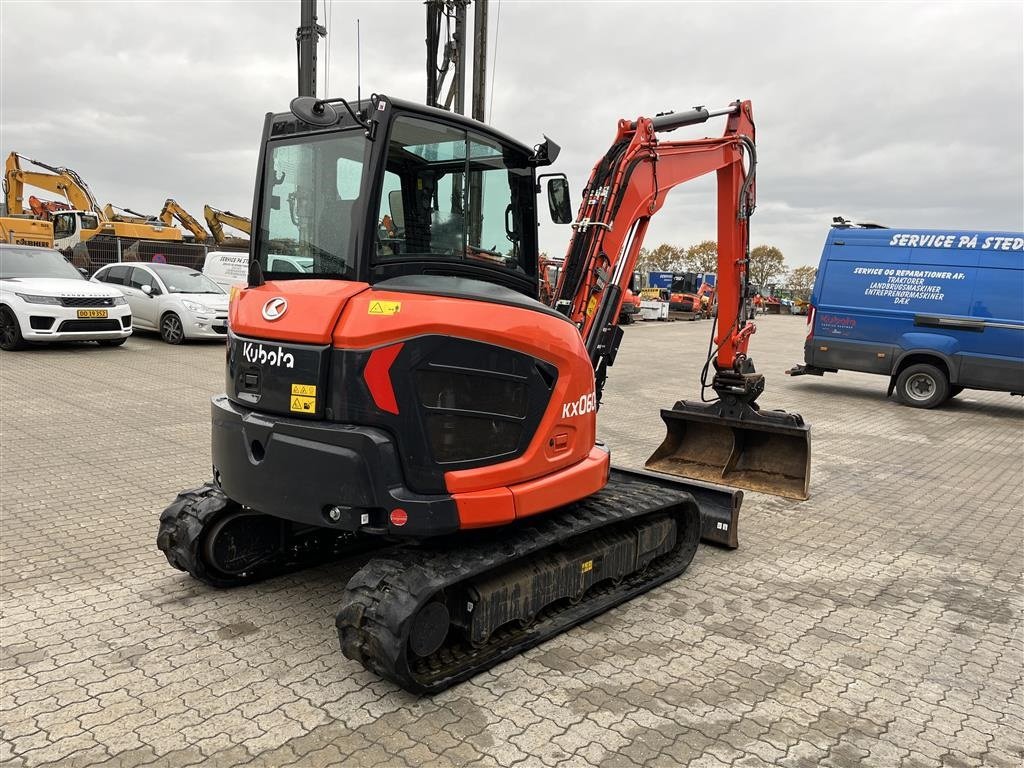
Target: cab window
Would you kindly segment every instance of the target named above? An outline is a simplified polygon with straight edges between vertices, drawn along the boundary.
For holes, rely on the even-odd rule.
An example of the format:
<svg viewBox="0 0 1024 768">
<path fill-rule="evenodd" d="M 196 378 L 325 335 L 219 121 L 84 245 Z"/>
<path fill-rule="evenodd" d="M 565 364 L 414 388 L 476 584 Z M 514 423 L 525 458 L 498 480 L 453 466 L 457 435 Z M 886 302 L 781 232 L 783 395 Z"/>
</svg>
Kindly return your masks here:
<svg viewBox="0 0 1024 768">
<path fill-rule="evenodd" d="M 371 271 L 382 277 L 416 270 L 411 263 L 427 261 L 457 266 L 452 273 L 463 273 L 472 266 L 503 270 L 536 282 L 535 232 L 532 225 L 535 200 L 531 170 L 526 153 L 471 131 L 408 116 L 398 116 L 392 127 L 376 222 L 376 241 Z"/>
<path fill-rule="evenodd" d="M 69 237 L 75 232 L 75 214 L 55 214 L 53 217 L 53 222 L 54 238 L 57 239 Z"/>
</svg>

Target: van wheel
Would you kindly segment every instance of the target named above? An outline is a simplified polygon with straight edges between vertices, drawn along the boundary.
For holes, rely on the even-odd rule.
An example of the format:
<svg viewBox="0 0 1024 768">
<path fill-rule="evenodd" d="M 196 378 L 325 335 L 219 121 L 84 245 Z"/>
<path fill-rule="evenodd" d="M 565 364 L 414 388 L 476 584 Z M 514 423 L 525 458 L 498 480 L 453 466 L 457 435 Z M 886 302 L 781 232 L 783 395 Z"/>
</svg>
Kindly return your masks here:
<svg viewBox="0 0 1024 768">
<path fill-rule="evenodd" d="M 950 392 L 949 383 L 944 373 L 935 366 L 928 364 L 917 364 L 906 367 L 898 376 L 895 389 L 897 396 L 901 403 L 915 408 L 934 408 L 947 400 Z"/>
</svg>

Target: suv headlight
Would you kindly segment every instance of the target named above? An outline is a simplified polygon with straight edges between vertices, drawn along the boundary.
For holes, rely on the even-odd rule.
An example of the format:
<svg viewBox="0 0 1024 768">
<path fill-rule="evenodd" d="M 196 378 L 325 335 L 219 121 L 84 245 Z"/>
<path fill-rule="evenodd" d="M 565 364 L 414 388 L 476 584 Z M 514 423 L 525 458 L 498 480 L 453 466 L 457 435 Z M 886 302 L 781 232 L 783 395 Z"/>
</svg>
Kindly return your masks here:
<svg viewBox="0 0 1024 768">
<path fill-rule="evenodd" d="M 126 299 L 123 295 L 119 295 L 111 298 L 112 304 L 113 306 L 128 304 Z"/>
<path fill-rule="evenodd" d="M 17 296 L 27 303 L 55 305 L 61 305 L 61 299 L 57 297 L 30 294 L 16 293 Z"/>
<path fill-rule="evenodd" d="M 212 312 L 206 305 L 192 300 L 183 299 L 182 304 L 188 311 L 197 312 L 208 314 Z"/>
</svg>

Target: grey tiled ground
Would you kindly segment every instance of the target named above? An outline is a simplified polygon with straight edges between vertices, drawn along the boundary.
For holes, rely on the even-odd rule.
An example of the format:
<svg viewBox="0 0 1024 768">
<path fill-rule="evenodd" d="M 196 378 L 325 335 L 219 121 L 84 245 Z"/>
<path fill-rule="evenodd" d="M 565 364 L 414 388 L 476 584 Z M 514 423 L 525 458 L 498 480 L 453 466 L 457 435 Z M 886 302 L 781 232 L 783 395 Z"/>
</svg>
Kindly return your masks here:
<svg viewBox="0 0 1024 768">
<path fill-rule="evenodd" d="M 886 400 L 882 378 L 848 374 L 823 380 L 789 380 L 780 372 L 800 358 L 804 326 L 801 318 L 768 317 L 753 340 L 754 357 L 770 379 L 765 405 L 801 412 L 814 428 L 812 500 L 800 504 L 749 493 L 741 525 L 741 549 L 732 553 L 703 547 L 687 575 L 437 697 L 418 700 L 341 657 L 332 623 L 337 594 L 358 563 L 338 564 L 232 592 L 210 590 L 169 568 L 154 544 L 157 513 L 180 489 L 208 479 L 208 397 L 222 386 L 223 346 L 166 347 L 152 338 L 134 337 L 120 350 L 86 346 L 0 355 L 0 640 L 0 764 L 11 766 L 76 765 L 283 765 L 758 766 L 1019 766 L 1024 758 L 1024 683 L 1022 679 L 1022 526 L 1024 402 L 1002 394 L 965 393 L 940 411 L 915 411 Z M 630 326 L 606 395 L 600 427 L 619 463 L 639 466 L 663 435 L 657 408 L 694 394 L 709 327 L 706 323 Z"/>
</svg>

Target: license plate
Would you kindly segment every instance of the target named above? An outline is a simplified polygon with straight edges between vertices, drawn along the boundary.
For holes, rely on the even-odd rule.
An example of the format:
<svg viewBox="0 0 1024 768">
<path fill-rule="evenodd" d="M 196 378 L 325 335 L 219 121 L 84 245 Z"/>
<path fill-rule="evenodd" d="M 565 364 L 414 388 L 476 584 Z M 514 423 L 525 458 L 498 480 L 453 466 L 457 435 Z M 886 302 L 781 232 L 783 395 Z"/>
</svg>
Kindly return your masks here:
<svg viewBox="0 0 1024 768">
<path fill-rule="evenodd" d="M 107 318 L 109 312 L 105 309 L 79 309 L 77 312 L 77 318 Z"/>
</svg>

